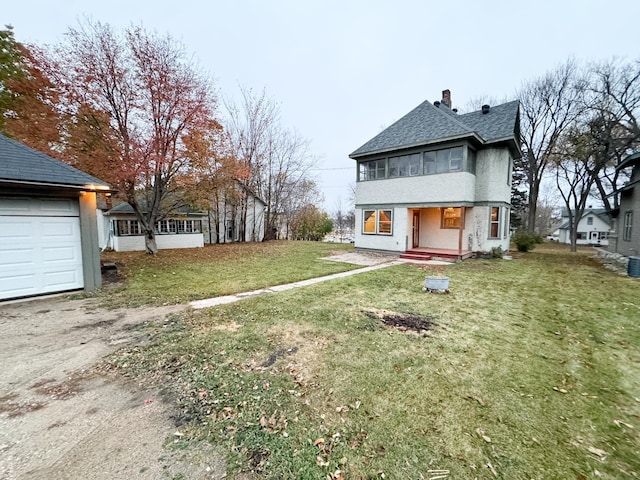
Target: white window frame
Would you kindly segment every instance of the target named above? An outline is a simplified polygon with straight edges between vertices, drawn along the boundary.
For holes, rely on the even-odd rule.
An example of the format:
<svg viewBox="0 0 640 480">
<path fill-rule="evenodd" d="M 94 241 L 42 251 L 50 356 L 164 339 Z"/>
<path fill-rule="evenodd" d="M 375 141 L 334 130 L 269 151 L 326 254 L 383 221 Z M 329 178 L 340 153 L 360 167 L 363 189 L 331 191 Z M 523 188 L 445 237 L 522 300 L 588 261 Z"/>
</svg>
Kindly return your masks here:
<svg viewBox="0 0 640 480">
<path fill-rule="evenodd" d="M 393 235 L 393 209 L 367 209 L 362 211 L 362 235 L 380 235 L 389 236 Z M 374 215 L 375 231 L 371 232 L 367 232 L 365 229 L 365 225 L 367 220 L 372 214 Z M 388 225 L 388 232 L 380 230 L 381 225 Z M 381 220 L 381 213 L 387 216 L 389 220 Z M 383 212 L 388 212 L 388 215 L 387 215 Z"/>
<path fill-rule="evenodd" d="M 138 236 L 142 235 L 142 231 L 141 226 L 138 220 L 132 219 L 115 219 L 116 225 L 115 231 L 117 232 L 117 236 Z"/>
<path fill-rule="evenodd" d="M 502 207 L 493 206 L 489 208 L 489 222 L 488 239 L 501 239 L 501 227 L 502 221 L 501 223 Z M 493 226 L 497 226 L 496 234 L 493 236 L 492 231 Z M 497 212 L 497 217 L 494 221 L 493 216 L 494 210 L 498 211 Z"/>
<path fill-rule="evenodd" d="M 628 211 L 624 213 L 623 234 L 623 240 L 628 242 L 631 241 L 632 236 L 633 216 L 633 211 Z"/>
</svg>

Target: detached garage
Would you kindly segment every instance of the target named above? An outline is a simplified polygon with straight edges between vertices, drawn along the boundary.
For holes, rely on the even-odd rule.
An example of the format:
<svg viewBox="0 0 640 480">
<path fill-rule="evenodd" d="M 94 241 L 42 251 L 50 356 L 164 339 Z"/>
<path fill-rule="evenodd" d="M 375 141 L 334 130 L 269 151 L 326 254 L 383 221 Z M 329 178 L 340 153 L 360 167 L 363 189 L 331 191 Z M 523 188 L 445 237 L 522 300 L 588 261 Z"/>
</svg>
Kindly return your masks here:
<svg viewBox="0 0 640 480">
<path fill-rule="evenodd" d="M 81 289 L 89 291 L 101 286 L 101 279 L 96 214 L 96 191 L 109 191 L 109 186 L 102 181 L 0 134 L 0 300 Z"/>
</svg>

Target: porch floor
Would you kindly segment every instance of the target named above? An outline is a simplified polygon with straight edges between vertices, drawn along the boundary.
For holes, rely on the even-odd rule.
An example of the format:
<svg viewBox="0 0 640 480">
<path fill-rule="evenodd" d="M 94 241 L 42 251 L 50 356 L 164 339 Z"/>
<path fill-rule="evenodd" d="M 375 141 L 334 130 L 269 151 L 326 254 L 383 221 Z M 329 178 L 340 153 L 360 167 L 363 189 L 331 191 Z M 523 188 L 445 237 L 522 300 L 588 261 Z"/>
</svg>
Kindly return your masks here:
<svg viewBox="0 0 640 480">
<path fill-rule="evenodd" d="M 453 260 L 463 260 L 473 256 L 473 252 L 468 250 L 447 249 L 439 248 L 420 247 L 411 249 L 400 255 L 400 258 L 411 260 L 428 260 L 434 258 Z"/>
</svg>

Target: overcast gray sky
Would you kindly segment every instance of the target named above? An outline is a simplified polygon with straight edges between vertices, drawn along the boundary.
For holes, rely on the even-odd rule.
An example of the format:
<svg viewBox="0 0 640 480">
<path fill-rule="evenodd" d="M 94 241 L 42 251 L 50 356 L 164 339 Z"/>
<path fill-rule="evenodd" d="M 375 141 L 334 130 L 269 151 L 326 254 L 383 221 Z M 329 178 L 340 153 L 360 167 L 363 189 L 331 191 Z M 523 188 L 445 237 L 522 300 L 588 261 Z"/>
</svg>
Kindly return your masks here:
<svg viewBox="0 0 640 480">
<path fill-rule="evenodd" d="M 60 42 L 66 29 L 86 16 L 118 28 L 140 23 L 147 29 L 168 33 L 185 44 L 205 70 L 215 77 L 220 96 L 238 98 L 240 85 L 258 90 L 265 88 L 269 96 L 281 104 L 283 126 L 296 129 L 311 142 L 311 151 L 321 158 L 314 175 L 325 197 L 325 210 L 334 211 L 340 199 L 347 208 L 349 185 L 355 183 L 355 163 L 347 155 L 421 102 L 440 98 L 442 89 L 451 89 L 454 107 L 464 108 L 468 102 L 482 96 L 511 100 L 522 82 L 536 77 L 572 56 L 586 60 L 606 60 L 616 56 L 631 60 L 640 58 L 640 44 L 637 27 L 640 16 L 640 0 L 542 0 L 526 2 L 495 0 L 451 0 L 438 2 L 413 0 L 371 1 L 238 0 L 220 1 L 111 0 L 96 2 L 84 0 L 16 0 L 3 4 L 0 22 L 13 25 L 17 41 L 42 45 Z"/>
</svg>

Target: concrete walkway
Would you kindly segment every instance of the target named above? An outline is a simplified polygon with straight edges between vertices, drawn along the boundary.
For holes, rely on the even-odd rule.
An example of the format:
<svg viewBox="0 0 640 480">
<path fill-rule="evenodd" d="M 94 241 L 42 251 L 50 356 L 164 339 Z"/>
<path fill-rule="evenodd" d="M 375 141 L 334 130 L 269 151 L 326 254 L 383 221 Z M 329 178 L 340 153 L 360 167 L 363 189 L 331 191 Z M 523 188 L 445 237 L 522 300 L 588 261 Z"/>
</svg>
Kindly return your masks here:
<svg viewBox="0 0 640 480">
<path fill-rule="evenodd" d="M 267 294 L 275 293 L 311 285 L 339 278 L 343 278 L 358 274 L 407 263 L 403 260 L 394 260 L 358 269 L 339 273 L 286 284 L 242 293 L 194 301 L 190 302 L 190 306 L 195 309 L 201 309 L 236 302 L 245 299 Z"/>
<path fill-rule="evenodd" d="M 267 294 L 275 293 L 311 285 L 335 279 L 347 277 L 358 274 L 407 263 L 412 263 L 426 265 L 451 265 L 451 262 L 434 260 L 420 261 L 401 259 L 395 256 L 391 256 L 382 254 L 371 254 L 355 252 L 343 253 L 324 258 L 324 260 L 361 265 L 366 267 L 354 270 L 271 287 L 242 293 L 193 301 L 189 305 L 194 309 L 200 309 L 232 303 L 245 299 Z"/>
</svg>

